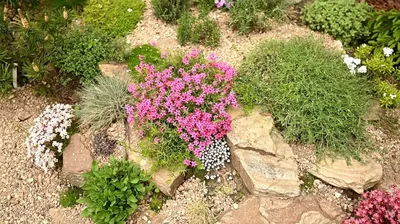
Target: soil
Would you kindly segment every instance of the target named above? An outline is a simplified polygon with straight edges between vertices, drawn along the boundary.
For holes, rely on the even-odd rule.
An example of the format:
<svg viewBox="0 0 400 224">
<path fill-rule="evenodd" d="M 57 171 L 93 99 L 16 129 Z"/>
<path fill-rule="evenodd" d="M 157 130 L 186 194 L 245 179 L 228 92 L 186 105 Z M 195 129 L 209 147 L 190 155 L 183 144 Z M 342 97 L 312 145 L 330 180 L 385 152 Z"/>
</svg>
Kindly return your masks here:
<svg viewBox="0 0 400 224">
<path fill-rule="evenodd" d="M 393 9 L 400 10 L 400 1 L 398 0 L 365 0 L 368 4 L 375 7 L 376 9 L 381 10 L 389 10 Z"/>
</svg>

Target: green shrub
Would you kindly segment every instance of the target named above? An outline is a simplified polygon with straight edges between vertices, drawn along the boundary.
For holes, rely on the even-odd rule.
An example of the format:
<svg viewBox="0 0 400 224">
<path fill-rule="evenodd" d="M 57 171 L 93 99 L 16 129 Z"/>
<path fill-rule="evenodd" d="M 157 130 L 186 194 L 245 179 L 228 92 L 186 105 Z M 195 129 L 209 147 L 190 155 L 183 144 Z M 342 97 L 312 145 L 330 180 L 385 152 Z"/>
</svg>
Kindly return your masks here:
<svg viewBox="0 0 400 224">
<path fill-rule="evenodd" d="M 84 192 L 83 197 L 77 201 L 88 205 L 82 213 L 83 216 L 91 218 L 96 224 L 124 223 L 133 212 L 137 209 L 139 201 L 143 199 L 146 194 L 152 187 L 148 182 L 150 178 L 141 171 L 140 168 L 127 161 L 117 161 L 112 157 L 110 161 L 110 164 L 99 168 L 96 161 L 93 163 L 91 171 L 84 175 L 85 182 L 83 188 Z"/>
<path fill-rule="evenodd" d="M 400 104 L 400 92 L 396 87 L 396 86 L 387 81 L 383 81 L 377 78 L 376 83 L 376 89 L 379 99 L 381 106 L 385 107 L 386 108 L 395 108 L 399 106 Z"/>
<path fill-rule="evenodd" d="M 286 0 L 271 0 L 267 1 L 259 0 L 241 0 L 234 3 L 230 10 L 230 14 L 231 18 L 230 25 L 241 34 L 247 34 L 255 30 L 264 30 L 269 27 L 269 20 L 273 18 L 281 18 L 284 14 L 284 9 L 286 6 Z"/>
<path fill-rule="evenodd" d="M 80 124 L 83 126 L 89 126 L 91 130 L 100 130 L 105 128 L 114 122 L 120 120 L 125 120 L 126 116 L 124 107 L 129 101 L 128 86 L 127 82 L 122 81 L 118 78 L 114 77 L 107 77 L 101 76 L 97 78 L 97 83 L 86 86 L 82 92 L 82 99 L 77 114 L 80 119 Z"/>
<path fill-rule="evenodd" d="M 132 31 L 140 20 L 144 9 L 145 3 L 141 0 L 88 0 L 88 4 L 84 7 L 84 20 L 86 24 L 92 25 L 98 28 L 104 32 L 108 33 L 114 36 L 122 36 Z"/>
<path fill-rule="evenodd" d="M 387 12 L 383 11 L 375 12 L 371 14 L 371 18 L 368 23 L 368 26 L 371 32 L 371 37 L 370 35 L 368 44 L 378 47 L 378 48 L 387 47 L 393 48 L 395 52 L 400 52 L 400 11 L 393 10 Z M 396 65 L 400 63 L 400 54 L 396 54 L 395 58 Z"/>
<path fill-rule="evenodd" d="M 341 40 L 346 45 L 355 43 L 361 40 L 369 34 L 368 28 L 365 24 L 369 17 L 369 13 L 373 10 L 367 3 L 358 3 L 354 0 L 316 0 L 316 1 L 306 6 L 303 11 L 303 20 L 311 29 L 324 32 L 332 35 L 336 38 Z"/>
<path fill-rule="evenodd" d="M 114 60 L 119 61 L 123 60 L 124 54 L 123 46 L 115 43 L 116 40 L 106 35 L 99 30 L 88 27 L 82 29 L 76 28 L 72 29 L 64 34 L 55 39 L 53 51 L 50 56 L 50 61 L 63 73 L 80 79 L 82 83 L 89 83 L 93 82 L 95 78 L 101 74 L 99 67 L 99 62 Z"/>
<path fill-rule="evenodd" d="M 65 208 L 68 207 L 72 207 L 77 204 L 77 200 L 79 199 L 81 193 L 81 189 L 77 188 L 70 188 L 65 191 L 61 192 L 60 193 L 60 205 Z"/>
<path fill-rule="evenodd" d="M 181 45 L 185 45 L 189 43 L 203 44 L 203 45 L 212 47 L 216 47 L 219 43 L 221 35 L 219 27 L 217 23 L 207 17 L 196 18 L 188 13 L 186 13 L 179 19 L 178 24 L 177 39 Z"/>
<path fill-rule="evenodd" d="M 187 0 L 151 0 L 151 4 L 154 10 L 154 15 L 158 18 L 166 22 L 173 23 L 175 23 L 188 8 L 189 6 L 189 1 Z"/>
<path fill-rule="evenodd" d="M 144 44 L 134 48 L 130 54 L 130 56 L 127 63 L 132 75 L 136 77 L 137 73 L 135 69 L 136 66 L 140 64 L 139 55 L 143 56 L 143 60 L 148 63 L 153 64 L 158 64 L 161 60 L 160 55 L 161 57 L 161 53 L 159 49 L 148 44 Z"/>
<path fill-rule="evenodd" d="M 8 93 L 12 88 L 12 69 L 10 65 L 8 64 L 6 64 L 0 63 L 0 95 L 2 95 Z"/>
<path fill-rule="evenodd" d="M 361 118 L 368 107 L 370 89 L 366 79 L 351 74 L 338 53 L 329 51 L 320 43 L 311 38 L 296 38 L 287 42 L 283 41 L 269 41 L 260 45 L 248 56 L 239 70 L 235 86 L 235 91 L 240 102 L 250 109 L 256 105 L 260 105 L 274 116 L 277 123 L 284 131 L 286 138 L 294 141 L 299 140 L 304 143 L 316 144 L 320 151 L 325 147 L 342 154 L 351 153 L 356 154 L 355 148 L 364 136 L 364 128 Z"/>
<path fill-rule="evenodd" d="M 199 10 L 200 12 L 200 16 L 206 16 L 211 12 L 214 7 L 215 9 L 216 4 L 215 4 L 214 0 L 195 0 L 194 3 L 195 1 L 198 5 Z"/>
</svg>

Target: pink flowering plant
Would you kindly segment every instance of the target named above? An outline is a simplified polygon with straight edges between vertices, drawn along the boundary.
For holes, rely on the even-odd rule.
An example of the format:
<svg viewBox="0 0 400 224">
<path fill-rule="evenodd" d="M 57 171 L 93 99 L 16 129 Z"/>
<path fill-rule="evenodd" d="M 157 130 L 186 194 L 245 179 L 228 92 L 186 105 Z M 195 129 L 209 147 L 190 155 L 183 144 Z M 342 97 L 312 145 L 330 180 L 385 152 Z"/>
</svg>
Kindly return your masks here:
<svg viewBox="0 0 400 224">
<path fill-rule="evenodd" d="M 165 148 L 165 141 L 171 141 L 171 136 L 175 136 L 174 143 L 168 143 L 169 150 L 174 150 L 178 145 L 183 146 L 186 153 L 184 158 L 180 157 L 179 163 L 194 167 L 205 148 L 210 144 L 213 138 L 218 139 L 223 138 L 231 128 L 231 118 L 226 109 L 230 106 L 237 107 L 236 95 L 232 89 L 233 79 L 236 75 L 235 69 L 212 54 L 205 60 L 200 51 L 193 49 L 188 54 L 178 57 L 170 56 L 176 61 L 172 63 L 164 58 L 166 68 L 158 72 L 154 65 L 148 64 L 142 60 L 136 69 L 141 76 L 139 83 L 130 85 L 128 91 L 133 95 L 133 104 L 126 105 L 129 123 L 135 123 L 139 128 L 141 135 L 154 138 L 151 143 L 156 146 Z"/>
<path fill-rule="evenodd" d="M 391 192 L 387 192 L 378 190 L 374 190 L 363 194 L 363 199 L 360 203 L 358 208 L 354 212 L 355 217 L 352 217 L 345 221 L 344 224 L 396 224 L 400 223 L 400 190 L 396 186 L 392 186 Z"/>
</svg>

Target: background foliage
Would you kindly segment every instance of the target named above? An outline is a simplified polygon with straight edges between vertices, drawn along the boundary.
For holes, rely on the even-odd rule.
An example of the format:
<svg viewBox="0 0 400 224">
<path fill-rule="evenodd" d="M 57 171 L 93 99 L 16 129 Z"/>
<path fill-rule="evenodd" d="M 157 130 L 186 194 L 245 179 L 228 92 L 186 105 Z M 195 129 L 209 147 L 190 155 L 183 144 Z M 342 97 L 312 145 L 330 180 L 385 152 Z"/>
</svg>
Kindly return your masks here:
<svg viewBox="0 0 400 224">
<path fill-rule="evenodd" d="M 188 8 L 190 3 L 189 0 L 151 0 L 151 4 L 154 10 L 154 15 L 158 18 L 166 22 L 173 23 L 175 23 Z"/>
</svg>

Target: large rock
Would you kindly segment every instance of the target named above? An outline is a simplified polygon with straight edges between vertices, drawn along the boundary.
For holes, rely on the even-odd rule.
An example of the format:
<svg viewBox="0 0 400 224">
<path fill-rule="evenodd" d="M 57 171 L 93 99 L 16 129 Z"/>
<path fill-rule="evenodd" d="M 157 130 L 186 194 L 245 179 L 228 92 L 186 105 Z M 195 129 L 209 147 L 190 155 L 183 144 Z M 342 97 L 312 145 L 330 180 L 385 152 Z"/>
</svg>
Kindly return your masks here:
<svg viewBox="0 0 400 224">
<path fill-rule="evenodd" d="M 232 163 L 234 167 L 238 172 L 243 180 L 245 185 L 252 194 L 276 195 L 277 196 L 294 197 L 300 195 L 300 186 L 301 182 L 298 177 L 298 168 L 291 148 L 283 139 L 279 132 L 274 128 L 272 117 L 267 114 L 262 114 L 257 111 L 249 115 L 237 116 L 232 123 L 232 131 L 227 134 L 229 144 L 231 148 L 232 158 Z"/>
<path fill-rule="evenodd" d="M 345 217 L 340 208 L 330 204 L 325 199 L 314 196 L 307 196 L 294 198 L 284 199 L 273 197 L 257 197 L 251 196 L 240 203 L 238 210 L 231 210 L 224 213 L 219 217 L 222 224 L 240 224 L 244 223 L 249 224 L 330 224 L 341 223 Z"/>
<path fill-rule="evenodd" d="M 75 134 L 71 137 L 69 145 L 66 148 L 63 154 L 63 159 L 62 172 L 63 174 L 71 184 L 78 187 L 82 187 L 84 183 L 83 174 L 90 171 L 93 160 L 93 157 L 90 151 L 86 149 L 83 143 L 85 138 L 79 134 Z"/>
<path fill-rule="evenodd" d="M 112 64 L 102 63 L 104 64 L 100 64 L 99 67 L 101 71 L 104 76 L 113 77 L 117 77 L 122 80 L 127 82 L 131 82 L 132 80 L 130 73 L 132 73 L 131 72 L 126 64 Z"/>
<path fill-rule="evenodd" d="M 383 174 L 383 170 L 382 165 L 372 159 L 366 159 L 365 163 L 361 163 L 355 160 L 350 160 L 348 164 L 345 159 L 333 159 L 328 157 L 316 164 L 308 170 L 308 172 L 322 180 L 336 187 L 344 189 L 351 189 L 360 194 L 377 184 L 381 179 Z"/>
</svg>

